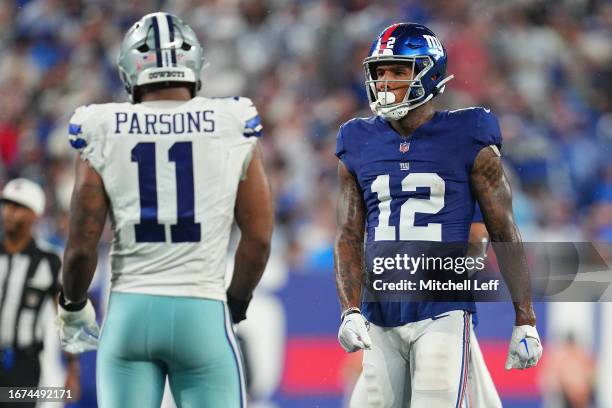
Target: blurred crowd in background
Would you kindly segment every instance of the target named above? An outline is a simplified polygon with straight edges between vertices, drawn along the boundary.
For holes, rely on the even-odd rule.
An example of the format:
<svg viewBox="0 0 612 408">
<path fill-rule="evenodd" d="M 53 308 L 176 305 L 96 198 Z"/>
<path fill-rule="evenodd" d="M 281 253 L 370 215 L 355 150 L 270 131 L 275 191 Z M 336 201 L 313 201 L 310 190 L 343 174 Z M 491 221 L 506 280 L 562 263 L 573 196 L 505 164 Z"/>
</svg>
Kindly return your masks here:
<svg viewBox="0 0 612 408">
<path fill-rule="evenodd" d="M 253 99 L 263 118 L 266 133 L 262 142 L 277 204 L 277 235 L 291 267 L 304 273 L 331 269 L 336 180 L 335 136 L 339 125 L 354 116 L 371 116 L 364 91 L 362 62 L 374 37 L 387 25 L 400 21 L 421 22 L 433 28 L 449 52 L 448 72 L 455 75 L 444 95 L 436 100 L 441 110 L 481 105 L 491 108 L 499 117 L 504 138 L 503 152 L 514 189 L 515 214 L 525 240 L 612 241 L 612 3 L 601 0 L 529 1 L 479 1 L 457 0 L 418 1 L 232 0 L 107 1 L 85 0 L 3 0 L 0 6 L 0 181 L 20 175 L 34 179 L 45 187 L 49 204 L 40 235 L 60 247 L 65 239 L 74 154 L 69 147 L 66 128 L 69 117 L 78 105 L 128 100 L 116 71 L 116 58 L 123 33 L 145 13 L 162 9 L 182 17 L 200 36 L 208 66 L 203 73 L 203 96 L 247 95 Z"/>
<path fill-rule="evenodd" d="M 0 0 L 0 185 L 19 175 L 41 183 L 47 194 L 47 211 L 38 228 L 38 236 L 61 249 L 65 242 L 75 154 L 69 146 L 67 134 L 68 118 L 79 105 L 128 100 L 117 73 L 116 58 L 124 32 L 143 15 L 160 9 L 181 16 L 199 35 L 208 65 L 203 74 L 202 96 L 247 96 L 253 99 L 261 115 L 265 130 L 261 141 L 276 201 L 277 219 L 274 250 L 287 264 L 291 273 L 331 275 L 335 218 L 336 173 L 335 136 L 340 124 L 355 116 L 369 116 L 362 63 L 375 36 L 388 25 L 401 21 L 423 22 L 434 30 L 450 54 L 448 72 L 455 75 L 443 95 L 435 100 L 441 110 L 481 105 L 493 109 L 500 121 L 504 138 L 502 154 L 513 186 L 515 215 L 525 241 L 612 241 L 612 3 L 606 0 L 508 1 L 436 0 L 423 1 L 311 0 L 131 0 Z"/>
</svg>

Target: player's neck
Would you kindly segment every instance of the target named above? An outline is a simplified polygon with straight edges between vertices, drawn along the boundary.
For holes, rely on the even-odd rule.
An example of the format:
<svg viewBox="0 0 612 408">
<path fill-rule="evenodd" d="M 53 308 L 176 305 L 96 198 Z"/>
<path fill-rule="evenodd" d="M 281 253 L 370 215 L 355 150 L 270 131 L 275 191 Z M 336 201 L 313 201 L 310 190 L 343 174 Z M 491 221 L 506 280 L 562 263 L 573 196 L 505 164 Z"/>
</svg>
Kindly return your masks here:
<svg viewBox="0 0 612 408">
<path fill-rule="evenodd" d="M 390 123 L 394 130 L 398 132 L 402 136 L 408 136 L 414 132 L 419 127 L 433 118 L 435 111 L 432 103 L 427 103 L 418 108 L 410 111 L 409 111 L 407 115 L 397 121 L 391 121 Z"/>
<path fill-rule="evenodd" d="M 148 91 L 142 95 L 141 102 L 160 101 L 168 100 L 175 101 L 186 101 L 191 99 L 191 93 L 187 88 L 183 87 L 174 87 L 172 88 L 166 88 Z"/>
</svg>

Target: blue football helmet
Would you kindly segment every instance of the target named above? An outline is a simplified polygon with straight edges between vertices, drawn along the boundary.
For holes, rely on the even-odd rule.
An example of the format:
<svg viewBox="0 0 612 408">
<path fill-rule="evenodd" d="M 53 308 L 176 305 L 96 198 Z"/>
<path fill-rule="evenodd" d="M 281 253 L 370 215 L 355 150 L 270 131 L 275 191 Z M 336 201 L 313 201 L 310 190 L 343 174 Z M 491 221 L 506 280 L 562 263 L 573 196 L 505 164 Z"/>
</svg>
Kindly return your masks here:
<svg viewBox="0 0 612 408">
<path fill-rule="evenodd" d="M 412 23 L 399 23 L 387 27 L 375 40 L 370 50 L 369 55 L 364 61 L 366 89 L 372 111 L 376 114 L 388 120 L 398 120 L 405 116 L 409 111 L 422 105 L 444 91 L 445 85 L 453 76 L 446 76 L 447 55 L 446 51 L 434 33 L 423 25 Z M 393 63 L 412 64 L 412 80 L 385 81 L 377 79 L 376 70 L 376 65 Z M 403 100 L 396 103 L 394 93 L 387 92 L 388 82 L 404 82 L 408 84 L 408 89 Z M 378 91 L 376 85 L 380 82 L 385 83 L 385 92 Z"/>
</svg>

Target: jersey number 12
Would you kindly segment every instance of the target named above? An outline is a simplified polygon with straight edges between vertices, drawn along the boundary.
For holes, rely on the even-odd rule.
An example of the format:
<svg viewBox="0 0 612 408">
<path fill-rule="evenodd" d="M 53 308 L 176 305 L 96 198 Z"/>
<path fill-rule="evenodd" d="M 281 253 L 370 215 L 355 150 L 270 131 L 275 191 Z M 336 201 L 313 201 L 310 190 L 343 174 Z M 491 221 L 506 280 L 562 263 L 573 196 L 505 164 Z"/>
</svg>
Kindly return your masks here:
<svg viewBox="0 0 612 408">
<path fill-rule="evenodd" d="M 437 214 L 444 206 L 445 182 L 437 173 L 409 173 L 401 182 L 402 192 L 416 191 L 418 187 L 425 187 L 430 189 L 430 199 L 418 198 L 409 198 L 400 206 L 399 229 L 399 241 L 442 241 L 442 227 L 440 223 L 429 223 L 423 226 L 414 225 L 415 213 Z M 390 190 L 390 175 L 379 175 L 371 185 L 371 191 L 377 193 L 379 204 L 378 226 L 374 227 L 374 241 L 396 241 L 396 228 L 390 224 L 392 196 Z"/>
<path fill-rule="evenodd" d="M 136 242 L 166 242 L 165 225 L 158 222 L 158 214 L 155 143 L 151 142 L 143 142 L 136 145 L 131 151 L 131 161 L 138 163 L 138 169 L 140 204 L 140 223 L 135 225 L 135 234 Z M 177 217 L 177 223 L 170 226 L 171 242 L 175 243 L 188 242 L 199 242 L 201 238 L 201 224 L 195 222 L 194 209 L 195 204 L 194 189 L 192 142 L 175 142 L 168 151 L 168 159 L 175 163 L 176 171 Z"/>
</svg>

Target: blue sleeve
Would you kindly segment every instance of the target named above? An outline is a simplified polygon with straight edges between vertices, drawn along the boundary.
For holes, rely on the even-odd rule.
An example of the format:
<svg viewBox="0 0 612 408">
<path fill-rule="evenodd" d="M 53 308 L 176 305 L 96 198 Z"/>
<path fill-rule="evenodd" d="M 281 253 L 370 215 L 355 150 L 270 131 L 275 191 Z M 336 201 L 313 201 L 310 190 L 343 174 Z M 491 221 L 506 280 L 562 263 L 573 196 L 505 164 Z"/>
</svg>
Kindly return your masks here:
<svg viewBox="0 0 612 408">
<path fill-rule="evenodd" d="M 246 121 L 243 133 L 244 137 L 261 137 L 263 132 L 263 127 L 261 123 L 261 120 L 258 114 Z"/>
<path fill-rule="evenodd" d="M 479 108 L 474 110 L 475 117 L 473 119 L 471 131 L 470 131 L 472 138 L 469 161 L 469 166 L 471 167 L 478 153 L 484 148 L 491 145 L 496 145 L 501 151 L 502 143 L 502 136 L 498 121 L 495 115 L 490 110 L 483 108 Z"/>
<path fill-rule="evenodd" d="M 342 162 L 349 171 L 354 174 L 353 159 L 354 161 L 353 154 L 347 149 L 347 145 L 345 142 L 345 131 L 346 133 L 345 125 L 342 125 L 339 130 L 337 135 L 336 142 L 336 147 L 335 154 Z"/>
<path fill-rule="evenodd" d="M 494 113 L 487 109 L 480 108 L 476 126 L 478 128 L 474 138 L 484 146 L 495 145 L 501 150 L 502 144 L 502 136 L 498 120 Z"/>
</svg>

